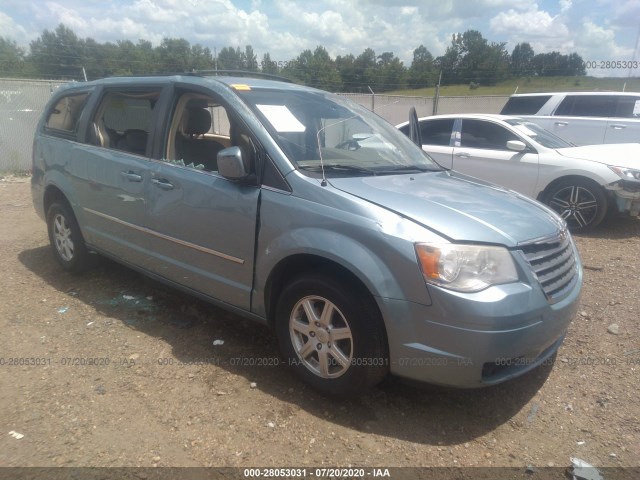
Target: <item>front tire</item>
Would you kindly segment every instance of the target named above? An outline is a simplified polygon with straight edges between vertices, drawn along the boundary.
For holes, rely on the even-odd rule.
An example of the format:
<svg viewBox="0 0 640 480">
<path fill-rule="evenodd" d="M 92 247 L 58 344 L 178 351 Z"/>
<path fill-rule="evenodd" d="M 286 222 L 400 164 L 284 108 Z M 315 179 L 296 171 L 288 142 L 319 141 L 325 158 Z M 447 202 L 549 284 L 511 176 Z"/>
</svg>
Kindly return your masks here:
<svg viewBox="0 0 640 480">
<path fill-rule="evenodd" d="M 47 214 L 47 223 L 50 242 L 54 255 L 59 264 L 67 271 L 77 272 L 85 270 L 90 266 L 91 262 L 90 255 L 87 249 L 75 217 L 68 204 L 60 202 L 54 202 L 49 208 Z"/>
<path fill-rule="evenodd" d="M 322 393 L 333 396 L 347 396 L 362 392 L 380 382 L 388 372 L 388 347 L 382 320 L 370 294 L 326 275 L 307 274 L 299 277 L 287 285 L 280 296 L 276 312 L 276 331 L 282 354 L 298 376 L 306 383 Z"/>
<path fill-rule="evenodd" d="M 574 232 L 585 232 L 591 230 L 601 223 L 607 213 L 608 206 L 607 198 L 602 188 L 594 182 L 584 179 L 565 179 L 552 186 L 544 197 L 544 202 L 566 220 L 568 227 Z"/>
</svg>

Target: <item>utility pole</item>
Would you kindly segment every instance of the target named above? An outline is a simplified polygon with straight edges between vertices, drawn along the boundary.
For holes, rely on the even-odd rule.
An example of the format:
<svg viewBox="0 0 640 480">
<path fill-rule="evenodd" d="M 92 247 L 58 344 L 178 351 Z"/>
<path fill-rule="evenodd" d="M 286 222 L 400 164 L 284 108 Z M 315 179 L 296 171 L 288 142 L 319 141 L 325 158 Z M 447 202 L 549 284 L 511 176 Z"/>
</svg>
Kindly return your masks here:
<svg viewBox="0 0 640 480">
<path fill-rule="evenodd" d="M 442 70 L 441 70 L 439 75 L 439 79 L 435 90 L 435 95 L 433 103 L 432 115 L 436 115 L 438 110 L 438 107 L 440 86 L 442 75 Z"/>
</svg>

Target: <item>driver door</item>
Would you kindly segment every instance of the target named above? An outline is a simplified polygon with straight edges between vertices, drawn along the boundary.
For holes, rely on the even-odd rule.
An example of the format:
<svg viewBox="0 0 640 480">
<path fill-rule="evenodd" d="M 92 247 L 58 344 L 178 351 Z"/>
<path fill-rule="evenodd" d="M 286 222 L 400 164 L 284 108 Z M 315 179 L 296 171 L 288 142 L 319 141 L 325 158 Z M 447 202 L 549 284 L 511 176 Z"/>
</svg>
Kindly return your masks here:
<svg viewBox="0 0 640 480">
<path fill-rule="evenodd" d="M 230 113 L 219 98 L 192 91 L 177 90 L 163 154 L 163 161 L 157 161 L 148 186 L 147 222 L 151 231 L 152 252 L 157 257 L 153 267 L 156 274 L 223 302 L 250 311 L 258 205 L 260 189 L 257 184 L 236 183 L 219 175 L 213 150 L 235 143 L 229 124 Z"/>
</svg>

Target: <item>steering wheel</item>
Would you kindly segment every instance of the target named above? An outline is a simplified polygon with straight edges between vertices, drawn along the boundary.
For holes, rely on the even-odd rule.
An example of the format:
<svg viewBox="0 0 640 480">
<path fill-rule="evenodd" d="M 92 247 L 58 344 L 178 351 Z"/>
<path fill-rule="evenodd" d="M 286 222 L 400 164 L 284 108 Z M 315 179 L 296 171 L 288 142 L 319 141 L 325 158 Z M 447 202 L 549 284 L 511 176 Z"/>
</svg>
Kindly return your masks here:
<svg viewBox="0 0 640 480">
<path fill-rule="evenodd" d="M 334 148 L 350 150 L 351 151 L 357 150 L 357 149 L 361 148 L 361 146 L 356 139 L 351 138 L 336 145 L 335 146 Z"/>
</svg>

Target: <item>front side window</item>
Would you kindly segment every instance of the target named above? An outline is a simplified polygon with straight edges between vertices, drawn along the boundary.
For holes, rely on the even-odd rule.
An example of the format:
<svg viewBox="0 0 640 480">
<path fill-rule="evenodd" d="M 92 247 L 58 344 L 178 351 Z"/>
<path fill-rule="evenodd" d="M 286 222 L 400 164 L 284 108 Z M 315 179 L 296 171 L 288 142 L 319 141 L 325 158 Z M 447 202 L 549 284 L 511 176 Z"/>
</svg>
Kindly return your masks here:
<svg viewBox="0 0 640 480">
<path fill-rule="evenodd" d="M 345 176 L 353 175 L 362 176 L 389 174 L 406 171 L 440 170 L 438 166 L 397 129 L 366 109 L 346 99 L 322 92 L 267 89 L 238 90 L 238 94 L 260 119 L 293 164 L 308 175 Z"/>
<path fill-rule="evenodd" d="M 152 123 L 154 108 L 160 96 L 160 89 L 156 90 L 136 91 L 111 91 L 106 93 L 97 109 L 91 125 L 91 143 L 101 147 L 123 151 L 139 155 L 146 155 L 148 139 Z"/>
<path fill-rule="evenodd" d="M 50 131 L 57 131 L 61 133 L 73 133 L 77 131 L 78 121 L 82 112 L 88 96 L 87 92 L 77 94 L 73 94 L 65 96 L 60 99 L 49 113 L 45 124 L 45 128 Z"/>
<path fill-rule="evenodd" d="M 520 140 L 516 135 L 500 125 L 482 120 L 468 119 L 462 120 L 461 139 L 461 147 L 494 150 L 508 150 L 506 143 L 511 140 Z"/>
<path fill-rule="evenodd" d="M 248 171 L 252 171 L 255 158 L 255 150 L 253 141 L 241 125 L 236 121 L 230 110 L 219 98 L 194 92 L 185 91 L 176 97 L 167 137 L 166 151 L 164 157 L 167 162 L 181 166 L 189 167 L 205 171 L 214 172 L 218 171 L 217 156 L 220 151 L 231 146 L 237 146 L 241 148 Z"/>
</svg>

